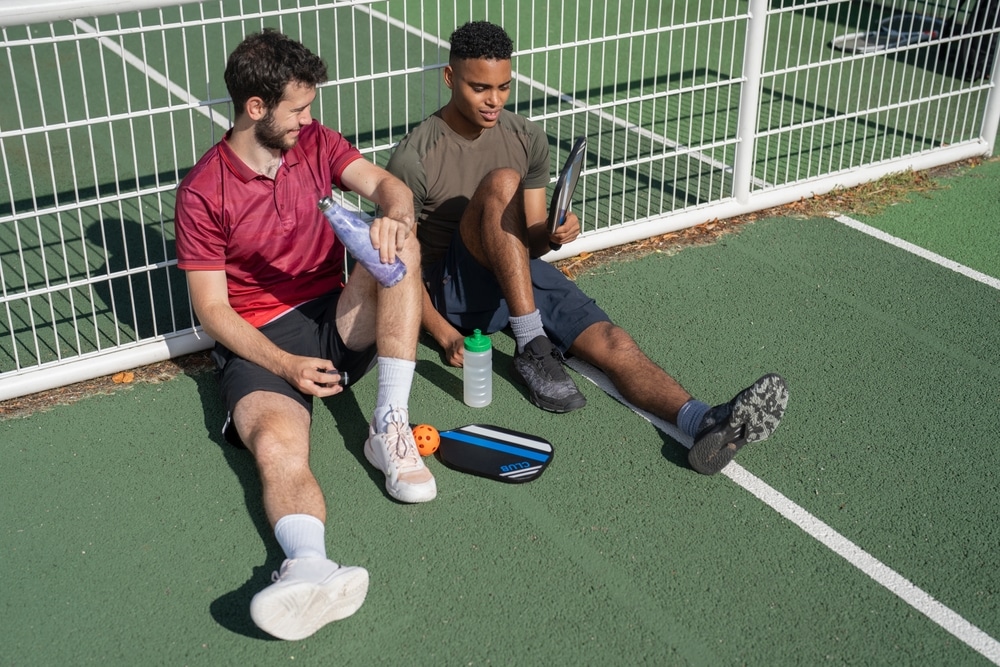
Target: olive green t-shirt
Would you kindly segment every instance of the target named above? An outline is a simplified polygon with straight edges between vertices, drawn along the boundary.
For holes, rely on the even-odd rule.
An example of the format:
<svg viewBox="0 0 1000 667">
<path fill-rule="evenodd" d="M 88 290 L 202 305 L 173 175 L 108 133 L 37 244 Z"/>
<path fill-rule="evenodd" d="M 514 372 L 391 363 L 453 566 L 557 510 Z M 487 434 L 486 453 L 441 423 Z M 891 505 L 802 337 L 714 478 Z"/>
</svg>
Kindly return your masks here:
<svg viewBox="0 0 1000 667">
<path fill-rule="evenodd" d="M 387 168 L 413 191 L 418 236 L 422 252 L 422 265 L 425 269 L 438 261 L 445 253 L 467 205 L 483 178 L 497 168 L 512 168 L 521 174 L 525 189 L 545 188 L 549 182 L 549 149 L 547 137 L 540 126 L 524 117 L 503 109 L 496 125 L 487 129 L 474 140 L 466 139 L 452 130 L 443 119 L 439 110 L 411 131 L 395 149 Z"/>
</svg>

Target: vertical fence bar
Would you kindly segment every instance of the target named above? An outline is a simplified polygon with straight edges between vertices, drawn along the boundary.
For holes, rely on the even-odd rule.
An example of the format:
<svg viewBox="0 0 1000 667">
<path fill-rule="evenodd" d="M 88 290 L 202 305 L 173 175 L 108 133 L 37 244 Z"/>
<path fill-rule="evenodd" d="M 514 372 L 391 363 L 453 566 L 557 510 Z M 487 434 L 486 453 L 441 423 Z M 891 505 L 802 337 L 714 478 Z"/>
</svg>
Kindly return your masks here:
<svg viewBox="0 0 1000 667">
<path fill-rule="evenodd" d="M 742 86 L 739 105 L 734 163 L 733 167 L 734 171 L 732 196 L 741 204 L 749 203 L 750 198 L 756 149 L 757 124 L 767 21 L 767 0 L 751 0 L 748 15 L 742 74 Z"/>
<path fill-rule="evenodd" d="M 995 151 L 997 134 L 1000 123 L 1000 68 L 995 61 L 1000 55 L 1000 48 L 994 56 L 993 69 L 991 79 L 991 85 L 987 98 L 985 112 L 981 132 L 981 136 L 987 144 L 988 148 L 987 154 L 991 154 Z M 1000 35 L 994 35 L 994 39 L 1000 40 Z"/>
</svg>

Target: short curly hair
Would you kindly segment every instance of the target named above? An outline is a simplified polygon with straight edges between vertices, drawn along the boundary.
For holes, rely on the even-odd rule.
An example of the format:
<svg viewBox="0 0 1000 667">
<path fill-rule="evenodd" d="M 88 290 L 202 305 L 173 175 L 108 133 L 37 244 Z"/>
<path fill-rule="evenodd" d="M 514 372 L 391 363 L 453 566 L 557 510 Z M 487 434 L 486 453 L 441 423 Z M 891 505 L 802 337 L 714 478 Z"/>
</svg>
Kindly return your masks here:
<svg viewBox="0 0 1000 667">
<path fill-rule="evenodd" d="M 242 113 L 247 102 L 252 96 L 259 96 L 269 110 L 276 107 L 283 98 L 286 85 L 293 82 L 313 86 L 327 81 L 327 69 L 323 60 L 311 52 L 302 44 L 271 28 L 267 28 L 260 32 L 246 37 L 229 56 L 224 76 L 237 116 Z"/>
<path fill-rule="evenodd" d="M 475 21 L 466 23 L 454 31 L 450 38 L 450 59 L 466 60 L 471 59 L 510 60 L 513 52 L 513 43 L 511 39 L 502 27 L 485 21 Z"/>
</svg>

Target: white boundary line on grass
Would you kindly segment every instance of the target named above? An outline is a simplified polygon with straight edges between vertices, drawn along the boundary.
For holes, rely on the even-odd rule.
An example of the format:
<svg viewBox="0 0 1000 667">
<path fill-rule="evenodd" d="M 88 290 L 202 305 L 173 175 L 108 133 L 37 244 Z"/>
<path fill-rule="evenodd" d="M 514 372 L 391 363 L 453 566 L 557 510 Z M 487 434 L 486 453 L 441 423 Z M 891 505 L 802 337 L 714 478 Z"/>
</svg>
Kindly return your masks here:
<svg viewBox="0 0 1000 667">
<path fill-rule="evenodd" d="M 911 583 L 851 543 L 814 517 L 803 511 L 803 516 L 794 516 L 778 509 L 782 514 L 853 563 L 872 578 L 936 622 L 945 629 L 996 664 L 1000 664 L 1000 643 Z M 1000 291 L 1000 279 L 983 273 L 845 215 L 830 213 L 831 218 L 844 225 Z M 775 509 L 788 499 L 741 468 L 729 477 Z M 737 476 L 746 478 L 746 483 L 736 480 Z M 794 504 L 788 501 L 787 506 L 794 509 Z"/>
<path fill-rule="evenodd" d="M 187 103 L 196 105 L 193 110 L 205 116 L 224 129 L 228 129 L 231 124 L 228 118 L 213 109 L 202 106 L 199 99 L 191 95 L 189 91 L 167 78 L 164 74 L 151 67 L 140 57 L 125 49 L 116 41 L 108 37 L 98 37 L 100 44 L 142 73 L 150 80 L 158 84 L 170 93 Z M 82 32 L 93 34 L 97 33 L 97 28 L 82 19 L 78 19 L 73 22 Z"/>
<path fill-rule="evenodd" d="M 988 275 L 975 270 L 909 242 L 899 238 L 847 216 L 831 213 L 831 218 L 840 223 L 934 263 L 994 288 L 1000 291 L 1000 279 Z"/>
<path fill-rule="evenodd" d="M 974 650 L 981 654 L 995 664 L 1000 665 L 1000 642 L 990 636 L 839 533 L 734 461 L 720 472 L 855 567 Z M 670 423 L 629 403 L 600 370 L 578 359 L 568 359 L 567 364 L 606 393 L 649 421 L 657 428 L 686 447 L 691 448 L 692 439 Z"/>
<path fill-rule="evenodd" d="M 849 540 L 834 529 L 734 462 L 723 469 L 722 473 L 837 554 L 918 611 L 995 664 L 1000 664 L 1000 643 L 926 592 Z"/>
</svg>

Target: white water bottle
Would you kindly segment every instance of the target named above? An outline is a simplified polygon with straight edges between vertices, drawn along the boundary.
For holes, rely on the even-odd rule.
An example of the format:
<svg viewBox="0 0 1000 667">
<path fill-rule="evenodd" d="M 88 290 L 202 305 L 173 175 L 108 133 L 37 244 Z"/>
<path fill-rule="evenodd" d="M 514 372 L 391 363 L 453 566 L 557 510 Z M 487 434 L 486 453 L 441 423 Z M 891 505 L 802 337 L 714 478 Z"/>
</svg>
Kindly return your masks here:
<svg viewBox="0 0 1000 667">
<path fill-rule="evenodd" d="M 463 381 L 464 389 L 464 402 L 471 407 L 484 407 L 490 404 L 492 397 L 492 354 L 490 338 L 482 335 L 480 330 L 476 329 L 472 335 L 464 339 Z"/>
</svg>

